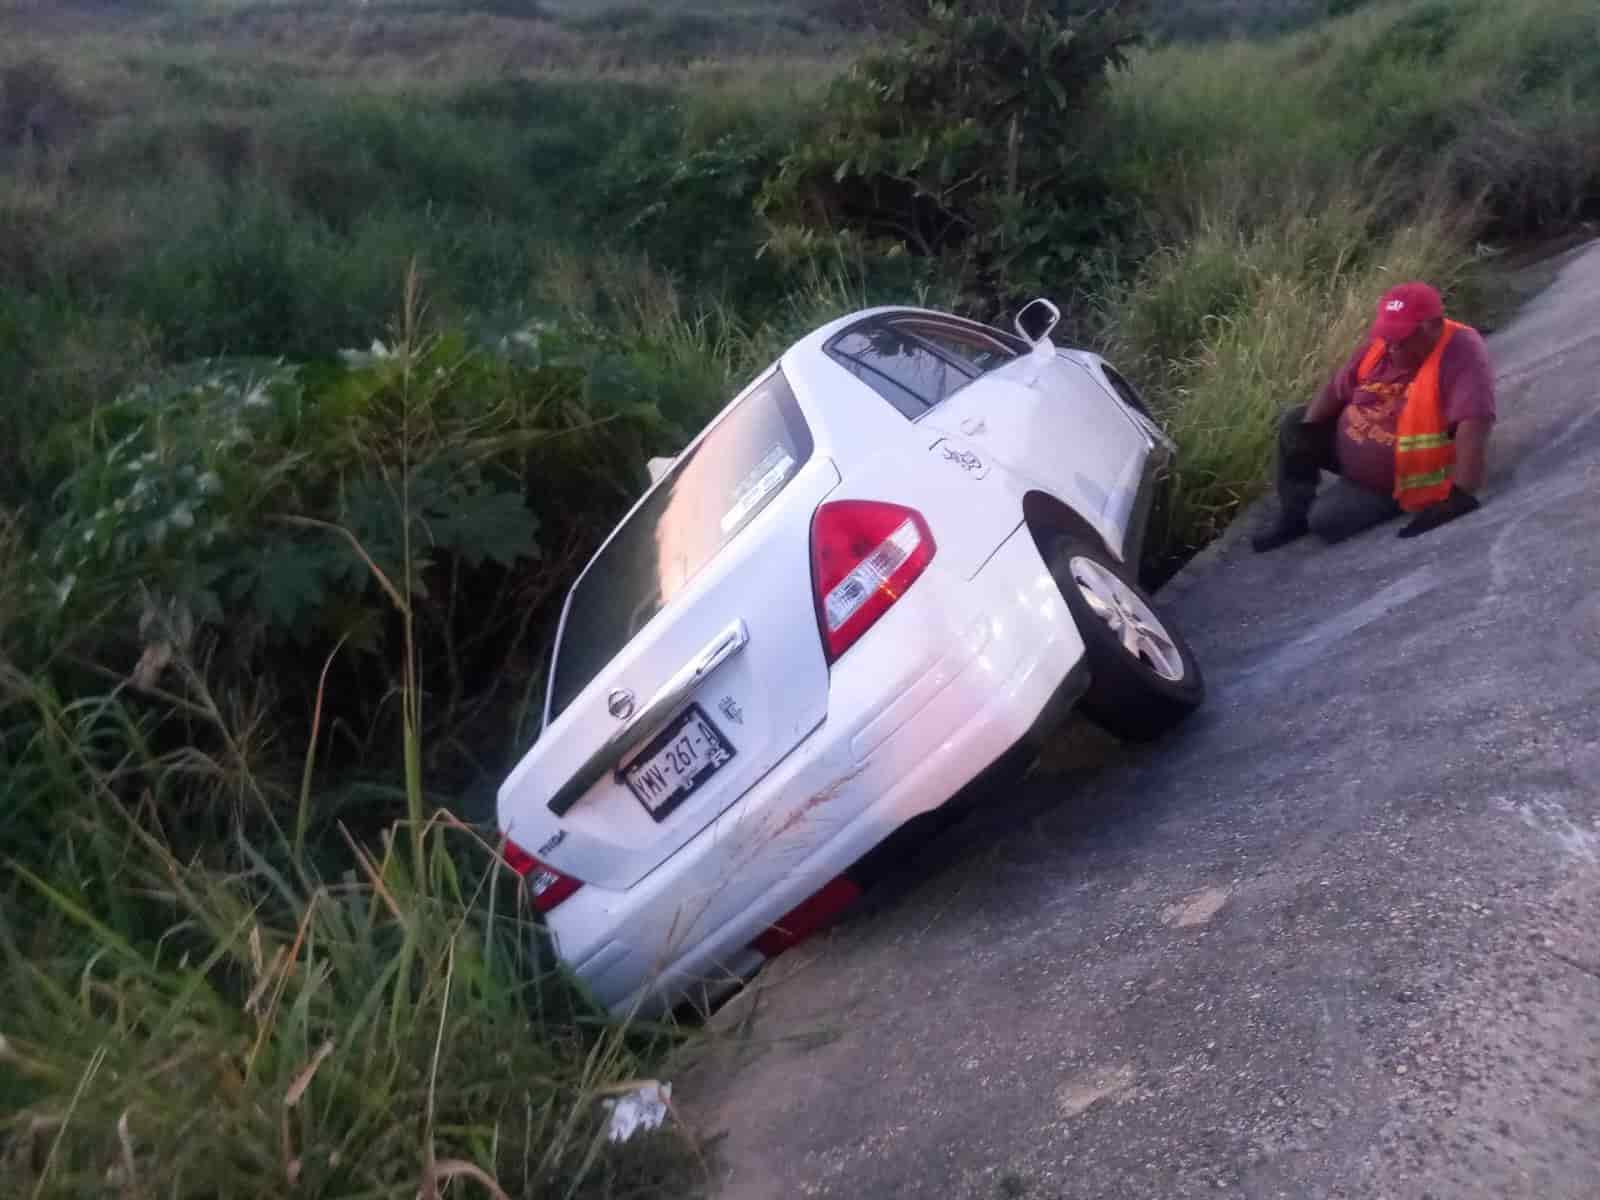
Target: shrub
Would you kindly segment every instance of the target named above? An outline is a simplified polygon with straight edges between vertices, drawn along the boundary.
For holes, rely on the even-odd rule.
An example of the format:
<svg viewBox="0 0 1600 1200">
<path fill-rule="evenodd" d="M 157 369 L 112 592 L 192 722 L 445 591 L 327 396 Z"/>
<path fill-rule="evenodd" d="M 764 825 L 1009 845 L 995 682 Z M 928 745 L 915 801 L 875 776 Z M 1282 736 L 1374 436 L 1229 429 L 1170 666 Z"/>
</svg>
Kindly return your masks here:
<svg viewBox="0 0 1600 1200">
<path fill-rule="evenodd" d="M 782 280 L 773 265 L 758 261 L 761 240 L 753 211 L 756 197 L 783 150 L 770 131 L 740 130 L 723 133 L 707 144 L 685 144 L 678 153 L 667 155 L 635 138 L 619 149 L 597 180 L 596 210 L 588 223 L 598 240 L 606 230 L 617 243 L 638 249 L 654 263 L 681 278 L 711 287 L 742 305 L 778 300 Z"/>
<path fill-rule="evenodd" d="M 511 210 L 525 201 L 526 181 L 520 171 L 519 138 L 512 128 L 499 122 L 466 121 L 435 109 L 385 97 L 283 112 L 266 134 L 275 161 L 271 169 L 297 207 L 341 230 L 349 228 L 364 214 L 382 206 L 421 207 L 431 205 L 464 212 Z"/>
<path fill-rule="evenodd" d="M 642 1073 L 665 1033 L 614 1026 L 555 968 L 516 883 L 478 833 L 438 808 L 456 789 L 432 761 L 516 752 L 515 701 L 538 672 L 518 646 L 549 629 L 537 589 L 568 577 L 597 520 L 628 499 L 642 460 L 626 452 L 658 421 L 652 408 L 598 400 L 582 388 L 587 341 L 533 328 L 487 346 L 423 330 L 414 281 L 391 341 L 328 363 L 199 363 L 112 399 L 69 433 L 58 515 L 28 541 L 22 522 L 0 518 L 0 834 L 9 858 L 0 889 L 0 1168 L 34 1196 L 80 1195 L 109 1186 L 183 1196 L 440 1192 L 450 1179 L 470 1178 L 493 1193 L 538 1196 L 682 1195 L 697 1171 L 689 1147 L 671 1134 L 602 1155 L 605 1090 Z M 546 534 L 525 497 L 550 505 L 551 575 L 537 553 Z M 497 735 L 469 747 L 475 712 Z"/>
<path fill-rule="evenodd" d="M 982 5 L 931 4 L 917 15 L 907 42 L 869 56 L 834 86 L 812 134 L 784 160 L 761 202 L 769 220 L 824 236 L 846 230 L 879 247 L 934 259 L 964 279 L 974 300 L 990 310 L 1011 296 L 1081 278 L 1091 250 L 1118 224 L 1119 207 L 1097 166 L 1082 153 L 1083 132 L 1106 88 L 1108 72 L 1123 66 L 1139 31 L 1127 9 L 1115 7 L 1079 14 L 1074 4 L 990 0 Z"/>
</svg>

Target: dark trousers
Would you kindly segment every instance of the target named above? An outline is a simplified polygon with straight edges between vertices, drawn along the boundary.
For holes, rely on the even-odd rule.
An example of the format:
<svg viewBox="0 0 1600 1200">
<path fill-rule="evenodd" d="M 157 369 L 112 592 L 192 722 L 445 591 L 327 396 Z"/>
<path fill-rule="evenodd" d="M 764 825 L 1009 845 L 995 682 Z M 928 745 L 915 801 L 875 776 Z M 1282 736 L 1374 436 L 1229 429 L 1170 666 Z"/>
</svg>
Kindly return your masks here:
<svg viewBox="0 0 1600 1200">
<path fill-rule="evenodd" d="M 1336 449 L 1337 419 L 1307 424 L 1304 420 L 1306 406 L 1297 406 L 1286 412 L 1279 425 L 1276 489 L 1285 520 L 1309 520 L 1312 530 L 1329 543 L 1342 540 L 1399 515 L 1400 509 L 1392 498 L 1368 491 L 1344 480 L 1317 503 L 1321 472 L 1339 473 Z"/>
</svg>

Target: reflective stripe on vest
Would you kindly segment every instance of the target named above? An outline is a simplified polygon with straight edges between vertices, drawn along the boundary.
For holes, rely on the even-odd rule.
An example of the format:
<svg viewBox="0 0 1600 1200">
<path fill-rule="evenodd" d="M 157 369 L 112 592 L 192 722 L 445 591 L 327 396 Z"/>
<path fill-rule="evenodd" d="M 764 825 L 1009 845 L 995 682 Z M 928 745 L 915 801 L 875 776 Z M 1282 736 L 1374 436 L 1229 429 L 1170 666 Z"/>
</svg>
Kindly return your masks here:
<svg viewBox="0 0 1600 1200">
<path fill-rule="evenodd" d="M 1454 444 L 1446 424 L 1440 392 L 1440 367 L 1445 349 L 1454 335 L 1466 326 L 1446 320 L 1441 337 L 1408 386 L 1398 424 L 1395 458 L 1395 498 L 1405 511 L 1415 511 L 1442 500 L 1450 494 L 1455 457 Z M 1359 366 L 1358 381 L 1364 383 L 1376 369 L 1387 349 L 1387 343 L 1376 338 Z"/>
</svg>

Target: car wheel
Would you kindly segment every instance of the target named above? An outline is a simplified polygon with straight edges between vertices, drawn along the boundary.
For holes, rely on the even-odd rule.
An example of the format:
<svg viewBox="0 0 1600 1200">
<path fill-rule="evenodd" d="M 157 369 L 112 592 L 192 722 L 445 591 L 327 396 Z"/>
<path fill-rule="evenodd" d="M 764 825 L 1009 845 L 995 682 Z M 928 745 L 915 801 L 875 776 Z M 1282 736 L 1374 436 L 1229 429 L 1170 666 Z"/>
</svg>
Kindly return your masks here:
<svg viewBox="0 0 1600 1200">
<path fill-rule="evenodd" d="M 1090 689 L 1079 703 L 1079 710 L 1108 732 L 1122 740 L 1145 742 L 1159 737 L 1192 713 L 1203 701 L 1205 689 L 1200 667 L 1185 639 L 1170 621 L 1158 615 L 1148 595 L 1102 550 L 1065 535 L 1052 543 L 1046 560 L 1083 638 L 1091 677 Z"/>
</svg>

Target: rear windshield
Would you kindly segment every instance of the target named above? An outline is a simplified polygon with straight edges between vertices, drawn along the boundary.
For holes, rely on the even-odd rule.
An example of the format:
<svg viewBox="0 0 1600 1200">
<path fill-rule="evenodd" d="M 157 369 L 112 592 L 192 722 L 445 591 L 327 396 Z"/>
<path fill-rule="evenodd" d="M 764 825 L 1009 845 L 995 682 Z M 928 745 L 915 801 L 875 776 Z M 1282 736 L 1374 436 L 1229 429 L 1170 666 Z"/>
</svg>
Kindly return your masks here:
<svg viewBox="0 0 1600 1200">
<path fill-rule="evenodd" d="M 946 320 L 915 316 L 889 320 L 878 318 L 858 325 L 833 338 L 825 348 L 831 357 L 891 403 L 904 417 L 915 420 L 976 378 L 1016 358 L 1023 351 L 1010 339 L 996 331 Z"/>
<path fill-rule="evenodd" d="M 733 538 L 780 493 L 812 453 L 813 440 L 782 371 L 777 369 L 750 392 L 696 447 L 679 457 L 661 483 L 627 519 L 574 586 L 554 666 L 550 695 L 550 720 L 558 716 L 620 650 Z"/>
</svg>

